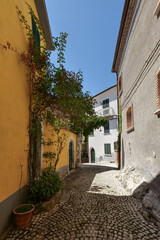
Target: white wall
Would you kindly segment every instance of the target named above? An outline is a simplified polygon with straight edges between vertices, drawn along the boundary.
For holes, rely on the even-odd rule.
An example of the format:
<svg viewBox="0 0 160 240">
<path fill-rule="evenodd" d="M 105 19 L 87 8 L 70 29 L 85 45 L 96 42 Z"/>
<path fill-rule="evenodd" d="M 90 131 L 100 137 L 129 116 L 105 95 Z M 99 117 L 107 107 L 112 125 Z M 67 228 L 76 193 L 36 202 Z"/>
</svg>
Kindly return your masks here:
<svg viewBox="0 0 160 240">
<path fill-rule="evenodd" d="M 118 134 L 118 119 L 116 116 L 118 115 L 117 112 L 117 88 L 116 86 L 112 88 L 101 93 L 97 96 L 95 98 L 97 102 L 95 105 L 95 111 L 98 112 L 103 109 L 102 105 L 103 101 L 109 98 L 109 107 L 113 108 L 113 114 L 114 112 L 115 117 L 110 119 L 109 121 L 110 127 L 110 133 L 104 133 L 104 127 L 102 127 L 99 129 L 94 130 L 94 134 L 93 136 L 89 136 L 88 141 L 88 148 L 89 158 L 89 162 L 91 162 L 91 149 L 94 148 L 95 152 L 95 161 L 98 162 L 109 160 L 116 160 L 116 153 L 114 150 L 114 142 L 118 141 L 117 140 Z M 107 144 L 105 143 L 110 143 L 111 145 L 111 154 L 110 156 L 106 156 L 104 152 L 104 144 Z"/>
</svg>

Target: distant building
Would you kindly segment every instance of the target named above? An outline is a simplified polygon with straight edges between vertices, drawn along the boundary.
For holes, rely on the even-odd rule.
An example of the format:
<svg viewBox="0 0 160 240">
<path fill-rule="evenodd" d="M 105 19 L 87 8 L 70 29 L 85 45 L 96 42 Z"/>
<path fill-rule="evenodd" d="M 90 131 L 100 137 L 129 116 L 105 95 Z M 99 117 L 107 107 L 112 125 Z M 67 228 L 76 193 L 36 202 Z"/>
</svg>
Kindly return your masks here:
<svg viewBox="0 0 160 240">
<path fill-rule="evenodd" d="M 151 1 L 141 0 L 126 0 L 125 3 L 118 37 L 113 64 L 112 71 L 113 72 L 117 73 L 118 95 L 121 103 L 122 115 L 121 153 L 121 167 L 131 164 L 145 171 L 149 176 L 154 177 L 160 173 L 160 16 L 160 1 L 155 0 Z"/>
<path fill-rule="evenodd" d="M 89 162 L 94 163 L 94 162 L 109 161 L 116 161 L 117 155 L 116 157 L 117 139 L 118 133 L 117 102 L 117 85 L 114 86 L 110 88 L 109 88 L 93 97 L 97 102 L 95 105 L 95 111 L 97 115 L 101 116 L 105 116 L 109 119 L 108 122 L 105 127 L 99 127 L 101 128 L 95 130 L 89 135 L 88 140 L 88 144 Z"/>
</svg>

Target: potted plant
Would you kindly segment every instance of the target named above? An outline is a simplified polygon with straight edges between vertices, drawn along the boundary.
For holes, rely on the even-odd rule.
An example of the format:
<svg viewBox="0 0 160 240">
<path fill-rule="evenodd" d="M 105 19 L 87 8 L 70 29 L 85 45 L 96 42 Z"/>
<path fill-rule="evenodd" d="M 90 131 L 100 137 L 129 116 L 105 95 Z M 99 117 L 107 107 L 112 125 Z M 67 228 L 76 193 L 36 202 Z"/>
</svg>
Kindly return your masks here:
<svg viewBox="0 0 160 240">
<path fill-rule="evenodd" d="M 34 210 L 34 205 L 30 204 L 23 204 L 21 205 L 20 205 L 13 210 L 13 213 L 15 217 L 15 222 L 17 227 L 20 228 L 26 227 L 29 223 L 31 219 L 32 213 Z"/>
</svg>

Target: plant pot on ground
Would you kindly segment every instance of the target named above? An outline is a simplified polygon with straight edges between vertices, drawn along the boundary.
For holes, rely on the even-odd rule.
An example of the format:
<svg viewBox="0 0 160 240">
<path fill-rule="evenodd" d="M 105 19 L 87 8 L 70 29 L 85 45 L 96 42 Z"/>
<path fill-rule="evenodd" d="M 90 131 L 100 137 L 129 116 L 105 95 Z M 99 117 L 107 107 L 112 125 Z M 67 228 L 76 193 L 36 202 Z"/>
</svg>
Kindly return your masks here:
<svg viewBox="0 0 160 240">
<path fill-rule="evenodd" d="M 22 228 L 27 226 L 31 220 L 32 213 L 34 210 L 34 205 L 30 204 L 22 204 L 24 205 L 20 205 L 13 210 L 13 213 L 15 217 L 15 221 L 16 225 L 18 228 Z"/>
</svg>

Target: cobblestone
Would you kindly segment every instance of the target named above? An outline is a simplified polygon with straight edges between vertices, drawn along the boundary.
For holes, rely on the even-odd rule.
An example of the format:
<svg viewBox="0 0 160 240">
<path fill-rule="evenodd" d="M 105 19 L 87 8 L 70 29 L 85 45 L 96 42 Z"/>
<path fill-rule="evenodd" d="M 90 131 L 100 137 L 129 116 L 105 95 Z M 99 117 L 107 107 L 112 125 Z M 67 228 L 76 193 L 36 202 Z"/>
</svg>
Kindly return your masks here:
<svg viewBox="0 0 160 240">
<path fill-rule="evenodd" d="M 87 166 L 89 167 L 82 168 L 70 174 L 65 180 L 65 185 L 61 200 L 51 211 L 39 214 L 34 216 L 30 225 L 26 228 L 22 230 L 14 229 L 7 235 L 6 240 L 16 239 L 17 240 L 23 239 L 34 240 L 40 240 L 38 239 L 47 240 L 91 240 L 137 240 L 160 240 L 160 232 L 155 226 L 144 217 L 146 213 L 143 209 L 140 201 L 128 195 L 124 195 L 124 191 L 120 191 L 119 185 L 116 190 L 116 186 L 112 187 L 114 180 L 114 171 L 110 168 L 105 167 Z"/>
</svg>

